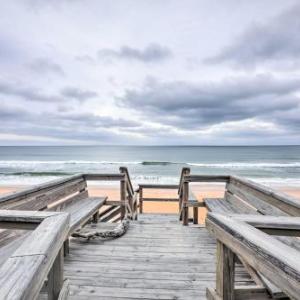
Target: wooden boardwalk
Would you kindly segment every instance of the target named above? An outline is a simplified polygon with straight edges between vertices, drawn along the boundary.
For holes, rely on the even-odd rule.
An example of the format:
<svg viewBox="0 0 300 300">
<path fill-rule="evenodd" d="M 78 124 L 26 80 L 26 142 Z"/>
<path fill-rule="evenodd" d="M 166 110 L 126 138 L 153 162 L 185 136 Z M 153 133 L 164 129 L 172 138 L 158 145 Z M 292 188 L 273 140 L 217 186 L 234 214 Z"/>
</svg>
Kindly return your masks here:
<svg viewBox="0 0 300 300">
<path fill-rule="evenodd" d="M 69 280 L 69 294 L 68 299 L 154 299 L 205 299 L 206 287 L 215 287 L 215 266 L 216 245 L 215 240 L 209 234 L 205 227 L 198 225 L 182 226 L 177 215 L 167 214 L 141 214 L 138 221 L 132 222 L 128 231 L 123 237 L 113 240 L 84 242 L 77 239 L 72 239 L 70 245 L 70 253 L 65 260 L 65 275 Z M 252 285 L 253 281 L 241 266 L 236 265 L 236 285 Z M 97 223 L 97 228 L 105 230 L 110 226 L 116 226 L 108 223 Z"/>
<path fill-rule="evenodd" d="M 205 294 L 206 287 L 215 285 L 215 240 L 210 236 L 205 228 L 200 226 L 183 227 L 180 223 L 177 215 L 163 215 L 141 214 L 138 221 L 133 222 L 125 236 L 114 240 L 105 241 L 83 242 L 73 239 L 70 245 L 70 253 L 65 262 L 65 274 L 70 283 L 69 299 L 206 299 Z M 99 223 L 98 227 L 107 225 Z"/>
</svg>

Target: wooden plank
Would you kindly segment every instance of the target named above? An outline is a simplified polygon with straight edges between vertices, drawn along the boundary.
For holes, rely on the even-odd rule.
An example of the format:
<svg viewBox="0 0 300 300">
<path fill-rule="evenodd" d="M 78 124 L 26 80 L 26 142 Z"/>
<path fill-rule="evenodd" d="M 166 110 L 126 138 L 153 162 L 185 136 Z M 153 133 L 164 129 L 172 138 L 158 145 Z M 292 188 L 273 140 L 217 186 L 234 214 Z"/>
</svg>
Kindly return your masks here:
<svg viewBox="0 0 300 300">
<path fill-rule="evenodd" d="M 285 299 L 287 298 L 285 294 L 277 287 L 266 278 L 260 273 L 258 272 L 244 261 L 243 259 L 239 258 L 242 262 L 247 271 L 251 276 L 259 288 L 260 287 L 265 287 L 266 289 L 272 297 L 272 298 L 281 299 Z"/>
<path fill-rule="evenodd" d="M 101 218 L 105 216 L 105 215 L 110 213 L 111 211 L 116 210 L 114 209 L 118 206 L 112 205 L 114 206 L 109 206 L 105 208 L 105 209 L 100 212 L 99 217 Z M 107 202 L 106 203 L 107 205 Z"/>
<path fill-rule="evenodd" d="M 191 202 L 189 201 L 186 205 L 186 207 L 191 207 L 195 208 L 202 207 L 206 207 L 205 203 L 203 202 Z"/>
<path fill-rule="evenodd" d="M 42 191 L 45 192 L 52 189 L 54 187 L 56 187 L 60 185 L 63 185 L 69 182 L 82 178 L 82 175 L 78 174 L 80 175 L 76 175 L 57 180 L 55 180 L 48 182 L 44 184 L 38 185 L 31 188 L 28 188 L 24 190 L 18 192 L 14 192 L 0 197 L 1 208 L 3 204 L 12 200 L 12 201 L 16 201 L 20 200 L 29 196 L 33 196 L 38 193 Z"/>
<path fill-rule="evenodd" d="M 10 201 L 1 203 L 1 208 L 9 209 L 28 210 L 38 210 L 45 209 L 49 205 L 57 201 L 62 198 L 66 197 L 79 191 L 85 189 L 86 185 L 86 181 L 81 178 L 79 179 L 70 181 L 63 184 L 64 185 L 52 186 L 50 190 L 49 187 L 46 191 L 42 190 L 38 192 L 32 194 L 34 195 L 29 194 L 21 199 L 10 200 Z"/>
<path fill-rule="evenodd" d="M 115 216 L 120 215 L 121 217 L 121 208 L 120 206 L 118 207 L 113 207 L 115 208 L 106 215 L 101 218 L 101 222 L 107 222 L 112 220 Z"/>
<path fill-rule="evenodd" d="M 126 192 L 126 181 L 124 176 L 124 179 L 120 181 L 120 201 L 122 202 L 121 209 L 121 219 L 125 219 L 124 218 L 126 214 L 126 199 L 127 201 Z"/>
<path fill-rule="evenodd" d="M 81 297 L 100 299 L 110 298 L 139 299 L 205 299 L 205 287 L 214 285 L 215 279 L 215 241 L 204 228 L 184 227 L 179 223 L 175 215 L 142 214 L 141 220 L 131 223 L 127 233 L 122 238 L 108 241 L 93 241 L 86 243 L 71 238 L 70 255 L 66 258 L 65 273 L 70 282 L 70 297 L 77 300 Z M 104 231 L 106 224 L 98 223 L 97 228 L 104 226 Z M 243 280 L 242 275 L 238 280 Z"/>
<path fill-rule="evenodd" d="M 63 271 L 64 253 L 63 248 L 61 248 L 52 266 L 48 275 L 48 280 L 47 284 L 48 292 L 48 300 L 55 300 L 59 298 L 60 292 L 63 286 L 63 280 L 64 276 Z"/>
<path fill-rule="evenodd" d="M 58 298 L 58 300 L 64 300 L 68 299 L 69 293 L 69 280 L 67 279 L 65 280 L 64 281 L 64 282 Z"/>
<path fill-rule="evenodd" d="M 227 185 L 227 190 L 251 205 L 255 208 L 256 208 L 259 213 L 267 215 L 281 216 L 288 215 L 274 206 L 269 204 L 259 197 L 255 196 L 251 193 L 248 192 L 244 189 L 239 188 L 239 187 L 234 184 L 231 183 Z"/>
<path fill-rule="evenodd" d="M 82 203 L 74 208 L 75 207 L 67 207 L 66 211 L 71 213 L 70 225 L 69 234 L 71 234 L 75 230 L 82 225 L 91 218 L 91 216 L 99 210 L 104 204 L 107 198 L 108 197 L 90 197 L 85 200 L 84 203 Z M 72 208 L 72 211 L 68 210 Z"/>
<path fill-rule="evenodd" d="M 125 174 L 127 185 L 129 195 L 132 196 L 134 195 L 134 190 L 129 174 L 127 167 L 120 167 L 119 169 L 121 174 Z"/>
<path fill-rule="evenodd" d="M 260 215 L 260 214 L 257 209 L 250 205 L 246 202 L 241 199 L 240 199 L 233 194 L 227 191 L 225 193 L 225 199 L 231 206 L 235 208 L 234 210 L 240 214 L 247 214 L 256 215 Z"/>
<path fill-rule="evenodd" d="M 143 198 L 143 201 L 158 202 L 177 202 L 180 200 L 177 198 Z"/>
<path fill-rule="evenodd" d="M 139 213 L 142 214 L 143 212 L 143 189 L 141 186 L 139 189 Z"/>
<path fill-rule="evenodd" d="M 119 200 L 107 200 L 105 204 L 107 206 L 118 206 L 122 205 L 122 202 Z"/>
<path fill-rule="evenodd" d="M 208 211 L 216 213 L 229 214 L 237 213 L 237 212 L 234 206 L 231 205 L 226 199 L 222 198 L 206 198 L 204 199 L 203 199 Z"/>
<path fill-rule="evenodd" d="M 262 230 L 266 229 L 270 229 L 274 231 L 274 235 L 278 229 L 278 232 L 276 233 L 280 233 L 282 229 L 283 230 L 295 232 L 294 233 L 295 236 L 300 236 L 300 217 L 289 217 L 283 216 L 279 217 L 275 216 L 250 215 L 244 214 L 238 215 L 240 214 L 235 214 L 233 215 L 229 215 L 236 220 L 242 221 Z"/>
<path fill-rule="evenodd" d="M 47 211 L 63 211 L 67 206 L 71 205 L 76 202 L 88 198 L 88 192 L 87 190 L 83 190 L 83 191 L 71 197 L 66 199 L 62 199 L 62 201 L 56 203 L 49 206 L 48 205 Z"/>
<path fill-rule="evenodd" d="M 114 174 L 96 174 L 90 173 L 88 174 L 82 174 L 85 180 L 90 181 L 119 181 L 124 179 L 125 177 L 125 175 L 123 174 L 118 174 L 120 173 Z"/>
<path fill-rule="evenodd" d="M 189 191 L 189 183 L 187 182 L 183 182 L 183 187 L 182 204 L 182 215 L 183 225 L 187 226 L 188 224 L 189 214 L 189 210 L 187 206 L 185 205 L 188 203 Z"/>
<path fill-rule="evenodd" d="M 181 171 L 180 179 L 179 182 L 178 191 L 178 195 L 181 196 L 182 192 L 182 187 L 184 179 L 184 176 L 188 174 L 190 174 L 190 168 L 186 167 L 183 167 Z"/>
<path fill-rule="evenodd" d="M 146 189 L 178 189 L 179 187 L 179 185 L 169 184 L 139 184 L 139 188 Z"/>
<path fill-rule="evenodd" d="M 216 291 L 219 296 L 224 300 L 234 300 L 234 289 L 235 267 L 235 254 L 228 248 L 225 245 L 218 241 L 217 244 L 217 258 L 216 281 Z"/>
<path fill-rule="evenodd" d="M 26 233 L 21 234 L 18 236 L 15 235 L 13 240 L 8 243 L 0 248 L 0 267 L 10 256 L 24 241 L 30 233 L 28 232 Z"/>
<path fill-rule="evenodd" d="M 29 235 L 23 243 L 11 256 L 12 257 L 22 256 L 27 255 L 49 255 L 53 252 L 58 254 L 58 249 L 60 248 L 64 241 L 67 234 L 70 218 L 67 213 L 61 213 L 58 215 L 56 215 L 45 218 L 39 226 L 33 231 Z M 61 228 L 61 230 L 54 230 L 54 228 Z"/>
<path fill-rule="evenodd" d="M 4 299 L 36 299 L 46 277 L 68 232 L 69 216 L 63 213 L 58 215 L 47 217 L 26 239 L 22 244 L 6 261 L 0 268 L 0 276 L 1 296 Z"/>
<path fill-rule="evenodd" d="M 300 294 L 300 267 L 299 252 L 290 247 L 289 247 L 268 235 L 243 222 L 235 220 L 232 218 L 227 216 L 215 214 L 208 214 L 206 221 L 206 226 L 210 232 L 214 234 L 221 242 L 226 244 L 231 250 L 244 259 L 247 263 L 260 272 L 289 296 L 296 299 Z"/>
<path fill-rule="evenodd" d="M 247 192 L 250 193 L 269 204 L 276 207 L 280 210 L 290 215 L 295 216 L 300 216 L 300 204 L 299 200 L 292 197 L 283 193 L 277 192 L 272 189 L 246 179 L 238 177 L 233 176 L 229 179 L 231 183 L 243 189 Z"/>
<path fill-rule="evenodd" d="M 185 178 L 186 181 L 191 182 L 223 182 L 225 183 L 229 181 L 230 177 L 231 176 L 223 175 L 186 175 Z"/>
</svg>

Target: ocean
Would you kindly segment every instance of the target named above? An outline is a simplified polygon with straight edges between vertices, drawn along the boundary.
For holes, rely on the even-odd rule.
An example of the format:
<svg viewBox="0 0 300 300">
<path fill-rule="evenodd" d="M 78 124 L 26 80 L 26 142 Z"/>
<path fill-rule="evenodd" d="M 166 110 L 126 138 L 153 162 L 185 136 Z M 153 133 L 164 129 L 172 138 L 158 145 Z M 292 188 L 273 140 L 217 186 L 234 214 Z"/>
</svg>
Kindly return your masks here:
<svg viewBox="0 0 300 300">
<path fill-rule="evenodd" d="M 168 146 L 23 146 L 2 146 L 0 150 L 0 186 L 37 184 L 48 181 L 53 179 L 78 173 L 111 173 L 118 172 L 119 166 L 127 166 L 134 183 L 178 183 L 181 167 L 190 167 L 193 174 L 233 174 L 243 176 L 268 185 L 300 186 L 300 146 Z"/>
</svg>

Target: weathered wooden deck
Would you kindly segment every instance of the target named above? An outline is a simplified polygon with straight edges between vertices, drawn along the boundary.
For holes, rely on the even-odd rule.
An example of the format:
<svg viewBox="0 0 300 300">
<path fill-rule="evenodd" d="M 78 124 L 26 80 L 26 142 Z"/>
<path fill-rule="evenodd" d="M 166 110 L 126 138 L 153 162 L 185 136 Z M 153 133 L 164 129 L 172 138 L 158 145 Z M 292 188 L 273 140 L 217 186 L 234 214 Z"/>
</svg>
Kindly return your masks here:
<svg viewBox="0 0 300 300">
<path fill-rule="evenodd" d="M 178 215 L 159 215 L 145 214 L 140 216 L 139 220 L 132 223 L 126 235 L 118 239 L 105 241 L 83 242 L 73 239 L 70 244 L 70 253 L 65 262 L 65 275 L 70 281 L 69 299 L 180 299 L 205 299 L 205 291 L 207 286 L 215 286 L 215 242 L 204 227 L 183 227 L 178 220 Z M 97 227 L 107 226 L 100 223 Z"/>
<path fill-rule="evenodd" d="M 232 176 L 216 176 L 190 175 L 189 170 L 183 169 L 179 185 L 140 185 L 138 190 L 133 190 L 127 169 L 120 167 L 120 174 L 81 174 L 8 195 L 0 198 L 0 223 L 2 229 L 0 239 L 2 265 L 0 269 L 1 279 L 1 299 L 80 299 L 172 299 L 247 300 L 286 299 L 300 299 L 299 233 L 300 229 L 300 205 L 298 200 L 248 180 Z M 89 197 L 86 180 L 108 180 L 120 180 L 120 200 Z M 196 200 L 189 188 L 190 182 L 226 182 L 223 198 Z M 143 201 L 164 201 L 179 202 L 179 214 L 143 214 Z M 143 189 L 176 189 L 179 198 L 146 198 Z M 126 228 L 130 219 L 130 228 L 124 236 L 108 240 L 101 239 L 85 241 L 78 237 L 90 234 L 118 236 L 117 228 Z M 206 219 L 206 227 L 198 224 L 198 207 L 206 207 L 210 212 Z M 26 237 L 20 230 L 33 230 Z M 66 221 L 60 224 L 56 219 L 62 218 Z M 48 226 L 49 221 L 54 227 Z"/>
<path fill-rule="evenodd" d="M 128 231 L 123 237 L 114 240 L 82 242 L 77 239 L 72 239 L 70 245 L 70 253 L 65 260 L 65 275 L 69 280 L 69 294 L 68 299 L 193 299 L 205 299 L 206 287 L 215 287 L 215 260 L 216 246 L 215 241 L 204 227 L 200 225 L 182 226 L 177 215 L 149 214 L 139 215 L 139 220 L 132 222 Z M 240 283 L 244 285 L 251 281 L 248 275 L 243 270 L 237 271 Z M 99 223 L 98 228 L 107 228 L 107 224 Z"/>
</svg>

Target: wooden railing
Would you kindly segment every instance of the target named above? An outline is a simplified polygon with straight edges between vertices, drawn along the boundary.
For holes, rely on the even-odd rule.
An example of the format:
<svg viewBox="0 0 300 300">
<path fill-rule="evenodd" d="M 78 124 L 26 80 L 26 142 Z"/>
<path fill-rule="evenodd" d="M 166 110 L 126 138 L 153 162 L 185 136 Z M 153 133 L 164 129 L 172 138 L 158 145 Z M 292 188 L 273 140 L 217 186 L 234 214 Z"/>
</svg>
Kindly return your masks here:
<svg viewBox="0 0 300 300">
<path fill-rule="evenodd" d="M 132 219 L 137 219 L 137 196 L 134 191 L 128 171 L 126 167 L 120 167 L 120 173 L 124 175 L 124 177 L 120 182 L 120 197 L 122 204 L 121 218 L 123 219 L 126 215 Z"/>
<path fill-rule="evenodd" d="M 233 185 L 233 184 L 243 190 L 245 194 L 250 194 L 254 196 L 271 205 L 292 216 L 300 216 L 300 201 L 288 195 L 274 190 L 270 188 L 260 184 L 244 178 L 236 176 L 230 176 L 229 180 L 229 184 Z"/>
<path fill-rule="evenodd" d="M 21 245 L 16 250 L 9 254 L 9 256 L 0 267 L 0 275 L 1 299 L 37 299 L 40 292 L 47 277 L 48 299 L 57 299 L 63 284 L 63 244 L 67 236 L 69 228 L 69 214 L 63 213 L 48 212 L 28 211 L 6 210 L 0 210 L 0 227 L 3 228 L 28 230 L 33 228 L 33 231 L 25 236 L 21 241 Z"/>
<path fill-rule="evenodd" d="M 246 215 L 228 216 L 217 214 L 208 214 L 206 221 L 206 228 L 217 238 L 217 244 L 216 289 L 207 288 L 207 299 L 214 300 L 231 300 L 248 299 L 252 295 L 252 299 L 256 299 L 255 295 L 261 292 L 261 288 L 254 286 L 235 286 L 234 282 L 235 272 L 235 263 L 238 259 L 242 261 L 253 269 L 259 272 L 292 299 L 300 299 L 300 252 L 276 239 L 268 234 L 292 235 L 299 236 L 300 228 L 300 218 L 294 217 L 278 217 Z M 266 299 L 261 298 L 257 295 L 257 299 Z"/>
<path fill-rule="evenodd" d="M 137 210 L 138 206 L 137 193 L 135 193 L 130 177 L 127 167 L 119 167 L 120 173 L 114 174 L 83 174 L 84 178 L 88 181 L 120 181 L 120 200 L 107 200 L 105 204 L 108 207 L 102 211 L 101 211 L 99 215 L 100 221 L 105 222 L 111 221 L 116 222 L 121 220 L 127 217 L 131 219 L 137 219 Z"/>
<path fill-rule="evenodd" d="M 189 219 L 189 207 L 193 207 L 193 220 L 195 220 L 198 214 L 198 207 L 202 207 L 205 205 L 201 202 L 195 201 L 191 201 L 191 195 L 190 191 L 189 184 L 193 182 L 229 182 L 230 176 L 222 175 L 194 175 L 190 174 L 190 168 L 183 168 L 181 174 L 180 182 L 178 191 L 179 197 L 179 217 L 182 221 L 184 225 L 188 225 Z M 193 222 L 196 223 L 198 222 Z"/>
<path fill-rule="evenodd" d="M 178 192 L 179 194 L 179 219 L 183 221 L 183 225 L 188 225 L 189 213 L 188 201 L 189 199 L 189 181 L 186 180 L 187 176 L 191 175 L 190 174 L 190 168 L 183 168 L 182 171 L 179 186 Z"/>
<path fill-rule="evenodd" d="M 178 190 L 179 186 L 178 185 L 164 184 L 140 184 L 138 189 L 137 191 L 139 194 L 139 213 L 143 213 L 143 202 L 147 201 L 154 202 L 177 202 L 180 200 L 177 198 L 172 198 L 168 197 L 162 198 L 161 196 L 157 197 L 144 197 L 144 190 L 155 190 L 159 189 Z"/>
</svg>

